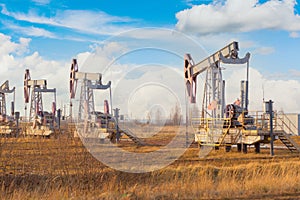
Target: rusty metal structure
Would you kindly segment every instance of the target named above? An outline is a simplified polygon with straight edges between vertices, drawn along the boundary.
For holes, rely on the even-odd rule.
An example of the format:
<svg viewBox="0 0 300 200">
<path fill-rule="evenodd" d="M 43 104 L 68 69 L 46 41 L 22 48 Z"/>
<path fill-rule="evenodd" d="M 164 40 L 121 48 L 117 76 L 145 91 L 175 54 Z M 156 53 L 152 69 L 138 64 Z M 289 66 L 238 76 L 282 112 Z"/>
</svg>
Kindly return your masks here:
<svg viewBox="0 0 300 200">
<path fill-rule="evenodd" d="M 9 82 L 7 79 L 0 87 L 0 134 L 10 135 L 17 134 L 17 129 L 14 117 L 15 109 L 14 111 L 15 95 L 15 88 L 14 86 L 11 90 L 9 87 Z M 11 103 L 11 113 L 8 113 L 7 110 L 6 100 L 7 98 L 7 94 L 13 94 L 13 99 Z"/>
<path fill-rule="evenodd" d="M 250 53 L 247 53 L 244 58 L 239 58 L 238 53 L 239 49 L 238 42 L 234 41 L 206 58 L 200 62 L 196 64 L 189 53 L 184 56 L 184 75 L 187 93 L 190 103 L 196 104 L 197 80 L 197 76 L 205 72 L 205 81 L 201 83 L 204 88 L 204 92 L 202 101 L 200 114 L 197 116 L 191 116 L 191 124 L 193 128 L 195 136 L 195 141 L 199 143 L 200 148 L 207 146 L 218 148 L 225 145 L 227 151 L 230 151 L 232 145 L 237 145 L 239 151 L 247 152 L 247 146 L 254 145 L 256 152 L 260 152 L 260 143 L 268 143 L 276 139 L 280 139 L 287 148 L 292 151 L 300 152 L 300 146 L 295 143 L 285 130 L 290 130 L 289 123 L 285 123 L 275 112 L 257 111 L 249 111 L 248 106 L 248 93 L 249 65 Z M 230 104 L 225 104 L 225 80 L 222 79 L 222 63 L 232 65 L 243 64 L 247 64 L 246 80 L 241 81 L 240 99 Z"/>
<path fill-rule="evenodd" d="M 80 86 L 78 113 L 75 120 L 77 125 L 76 130 L 74 135 L 86 139 L 99 139 L 103 141 L 107 138 L 113 143 L 118 142 L 124 134 L 134 142 L 139 145 L 143 145 L 142 141 L 138 138 L 130 131 L 119 127 L 121 126 L 118 122 L 119 112 L 119 108 L 113 109 L 112 105 L 110 109 L 109 102 L 112 104 L 111 87 L 111 81 L 104 85 L 102 82 L 102 73 L 96 73 L 80 72 L 78 68 L 77 60 L 73 59 L 71 66 L 70 73 L 69 85 L 70 93 L 70 105 L 73 105 L 72 101 L 75 97 L 78 83 Z M 95 102 L 96 100 L 94 94 L 95 90 L 109 90 L 109 100 L 103 98 L 103 112 L 95 110 Z M 114 114 L 113 116 L 113 111 L 114 109 Z"/>
<path fill-rule="evenodd" d="M 96 110 L 95 109 L 94 90 L 104 90 L 108 89 L 111 90 L 111 82 L 109 81 L 106 85 L 102 84 L 102 74 L 100 73 L 92 73 L 80 72 L 78 71 L 78 67 L 77 60 L 75 59 L 74 58 L 71 66 L 70 77 L 70 98 L 74 100 L 75 96 L 77 87 L 78 80 L 79 81 L 81 82 L 80 91 L 80 95 L 78 115 L 78 120 L 88 119 L 90 120 L 91 119 L 93 114 L 95 114 Z M 105 114 L 109 114 L 108 103 L 107 99 L 104 108 L 105 106 Z M 111 96 L 110 94 L 110 98 L 111 100 Z M 84 115 L 87 114 L 87 116 Z"/>
<path fill-rule="evenodd" d="M 29 125 L 24 133 L 27 135 L 37 135 L 49 137 L 50 135 L 54 133 L 54 125 L 56 109 L 56 88 L 50 89 L 47 86 L 47 80 L 43 79 L 37 80 L 32 80 L 29 69 L 26 68 L 24 78 L 24 98 L 26 106 L 30 101 L 29 118 L 28 116 Z M 53 93 L 52 111 L 45 111 L 43 103 L 43 93 Z"/>
<path fill-rule="evenodd" d="M 11 114 L 13 117 L 14 113 L 14 107 L 15 91 L 15 87 L 14 87 L 11 89 L 9 89 L 9 82 L 7 79 L 0 87 L 0 114 L 3 115 L 7 115 L 6 100 L 6 94 L 11 94 L 12 92 L 14 97 L 11 106 L 12 104 L 11 110 Z"/>
<path fill-rule="evenodd" d="M 72 101 L 75 97 L 78 83 L 80 86 L 78 114 L 75 120 L 77 123 L 77 130 L 74 136 L 79 136 L 85 138 L 96 138 L 103 139 L 108 137 L 112 140 L 115 140 L 114 134 L 109 130 L 113 127 L 112 120 L 112 116 L 110 113 L 108 100 L 104 100 L 104 108 L 103 112 L 96 111 L 95 106 L 95 99 L 94 90 L 110 90 L 110 103 L 111 101 L 111 82 L 109 81 L 106 85 L 102 84 L 102 73 L 96 73 L 80 72 L 78 68 L 77 60 L 73 59 L 71 66 L 70 73 L 69 85 L 70 93 L 70 105 L 73 105 Z"/>
<path fill-rule="evenodd" d="M 245 57 L 241 59 L 238 56 L 238 50 L 239 50 L 237 42 L 233 42 L 228 45 L 220 50 L 216 52 L 200 62 L 195 64 L 190 54 L 186 54 L 184 58 L 184 76 L 188 94 L 191 103 L 196 103 L 197 77 L 199 74 L 206 73 L 206 77 L 204 85 L 204 94 L 202 102 L 202 110 L 201 117 L 204 118 L 204 117 L 221 118 L 223 117 L 223 111 L 225 107 L 225 80 L 222 79 L 222 72 L 221 63 L 230 64 L 243 64 L 247 63 L 247 66 L 249 66 L 250 53 L 247 53 Z M 246 88 L 245 95 L 241 101 L 246 103 L 244 103 L 246 110 L 248 103 L 248 80 L 245 81 Z"/>
</svg>

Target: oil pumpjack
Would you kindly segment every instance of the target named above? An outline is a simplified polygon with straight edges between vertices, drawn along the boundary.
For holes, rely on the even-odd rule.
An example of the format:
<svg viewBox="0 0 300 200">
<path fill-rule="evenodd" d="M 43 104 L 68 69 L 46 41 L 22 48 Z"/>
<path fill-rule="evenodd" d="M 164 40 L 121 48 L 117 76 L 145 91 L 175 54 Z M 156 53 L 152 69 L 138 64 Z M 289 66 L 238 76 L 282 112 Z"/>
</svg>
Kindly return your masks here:
<svg viewBox="0 0 300 200">
<path fill-rule="evenodd" d="M 104 104 L 104 108 L 102 112 L 96 111 L 95 106 L 95 96 L 94 94 L 95 90 L 109 90 L 109 99 L 111 103 L 111 82 L 109 81 L 106 85 L 102 84 L 102 73 L 96 73 L 80 72 L 78 68 L 77 60 L 73 59 L 71 66 L 70 75 L 70 83 L 69 87 L 70 91 L 70 105 L 72 105 L 72 101 L 75 97 L 77 89 L 77 84 L 80 83 L 80 92 L 78 112 L 77 118 L 75 120 L 77 123 L 77 130 L 75 136 L 77 135 L 84 138 L 101 139 L 110 138 L 111 142 L 115 142 L 116 136 L 115 131 L 113 131 L 114 122 L 112 114 L 110 113 L 108 100 L 103 100 Z"/>
<path fill-rule="evenodd" d="M 111 88 L 111 81 L 104 85 L 102 82 L 102 73 L 96 73 L 80 72 L 78 68 L 77 60 L 73 59 L 71 66 L 70 73 L 69 85 L 70 93 L 70 105 L 73 105 L 72 101 L 75 97 L 78 83 L 80 84 L 80 93 L 78 111 L 77 119 L 75 119 L 77 125 L 75 133 L 75 137 L 77 135 L 84 139 L 99 139 L 103 141 L 107 137 L 112 143 L 119 142 L 120 138 L 125 135 L 135 143 L 139 145 L 144 145 L 143 142 L 130 131 L 123 128 L 120 128 L 120 124 L 118 124 L 119 110 L 118 108 L 114 109 L 114 117 L 112 113 L 113 109 L 110 109 L 109 102 L 112 103 Z M 95 102 L 94 91 L 98 90 L 109 90 L 109 100 L 103 98 L 104 106 L 103 111 L 96 111 L 95 106 Z"/>
<path fill-rule="evenodd" d="M 50 89 L 47 86 L 47 80 L 43 79 L 37 80 L 32 80 L 31 78 L 29 69 L 26 69 L 24 79 L 24 99 L 26 104 L 30 102 L 29 119 L 28 118 L 29 124 L 25 131 L 25 135 L 32 135 L 50 137 L 50 135 L 54 133 L 54 125 L 56 109 L 56 88 Z M 43 93 L 53 93 L 52 111 L 45 111 L 43 103 Z M 29 94 L 31 89 L 31 95 Z"/>
<path fill-rule="evenodd" d="M 288 127 L 282 127 L 287 125 L 273 112 L 255 111 L 253 112 L 248 110 L 248 90 L 249 64 L 250 52 L 243 58 L 239 58 L 238 53 L 239 49 L 238 42 L 234 41 L 228 45 L 196 64 L 194 62 L 190 54 L 186 54 L 184 58 L 184 75 L 187 92 L 191 104 L 196 104 L 197 78 L 198 75 L 206 72 L 205 79 L 203 83 L 204 89 L 204 93 L 201 108 L 200 116 L 191 116 L 191 123 L 195 136 L 195 141 L 199 144 L 199 148 L 207 146 L 214 147 L 217 149 L 221 146 L 226 146 L 226 151 L 230 151 L 232 145 L 237 145 L 239 151 L 247 152 L 247 147 L 254 144 L 256 152 L 260 152 L 260 143 L 268 143 L 274 139 L 280 139 L 287 148 L 292 151 L 300 152 L 300 148 L 285 131 Z M 247 64 L 247 79 L 241 81 L 241 94 L 240 99 L 231 104 L 225 104 L 225 80 L 222 79 L 222 72 L 221 63 L 230 64 Z M 274 134 L 270 131 L 274 129 Z"/>
<path fill-rule="evenodd" d="M 11 90 L 9 87 L 9 82 L 7 79 L 0 87 L 0 134 L 10 135 L 15 135 L 17 134 L 17 130 L 16 121 L 14 117 L 15 111 L 14 112 L 15 92 L 15 88 L 14 86 Z M 7 94 L 13 94 L 13 100 L 11 103 L 11 115 L 8 114 L 6 104 Z"/>
</svg>

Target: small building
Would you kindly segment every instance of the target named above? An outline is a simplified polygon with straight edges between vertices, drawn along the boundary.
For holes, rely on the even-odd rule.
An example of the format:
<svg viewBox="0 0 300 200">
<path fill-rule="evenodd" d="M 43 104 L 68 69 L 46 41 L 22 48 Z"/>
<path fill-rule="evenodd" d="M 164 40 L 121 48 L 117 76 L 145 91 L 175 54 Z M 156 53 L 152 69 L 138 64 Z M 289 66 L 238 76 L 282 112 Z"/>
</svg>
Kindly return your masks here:
<svg viewBox="0 0 300 200">
<path fill-rule="evenodd" d="M 300 135 L 300 114 L 294 113 L 286 113 L 278 112 L 277 119 L 278 126 L 282 126 L 283 130 L 287 133 L 293 135 Z"/>
</svg>

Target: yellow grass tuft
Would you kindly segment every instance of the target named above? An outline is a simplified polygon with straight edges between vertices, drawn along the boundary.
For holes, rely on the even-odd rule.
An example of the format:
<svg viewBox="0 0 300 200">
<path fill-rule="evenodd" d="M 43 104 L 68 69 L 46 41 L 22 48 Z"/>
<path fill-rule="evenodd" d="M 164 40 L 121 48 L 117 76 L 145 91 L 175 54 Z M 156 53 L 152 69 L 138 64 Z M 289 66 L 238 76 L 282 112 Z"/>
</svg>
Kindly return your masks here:
<svg viewBox="0 0 300 200">
<path fill-rule="evenodd" d="M 269 157 L 269 150 L 262 150 L 262 154 L 255 154 L 254 149 L 250 149 L 248 154 L 237 153 L 235 149 L 228 154 L 222 149 L 218 151 L 213 151 L 204 159 L 198 158 L 198 148 L 189 148 L 181 158 L 169 166 L 157 171 L 139 174 L 121 172 L 110 168 L 98 161 L 85 149 L 80 140 L 63 134 L 60 137 L 48 139 L 38 138 L 0 138 L 0 199 L 213 199 L 246 198 L 278 198 L 282 196 L 287 196 L 293 199 L 300 196 L 300 164 L 299 155 L 289 153 L 288 150 L 276 150 L 276 157 Z M 155 146 L 138 148 L 131 143 L 119 144 L 124 149 L 136 152 L 145 152 L 152 151 L 161 147 Z M 162 138 L 158 134 L 155 138 Z"/>
</svg>

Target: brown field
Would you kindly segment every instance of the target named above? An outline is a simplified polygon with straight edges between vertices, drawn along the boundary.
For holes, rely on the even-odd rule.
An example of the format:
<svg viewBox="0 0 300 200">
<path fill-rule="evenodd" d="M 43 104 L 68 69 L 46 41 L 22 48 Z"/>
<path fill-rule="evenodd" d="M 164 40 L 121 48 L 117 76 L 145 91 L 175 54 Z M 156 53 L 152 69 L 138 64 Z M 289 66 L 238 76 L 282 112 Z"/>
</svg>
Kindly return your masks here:
<svg viewBox="0 0 300 200">
<path fill-rule="evenodd" d="M 254 147 L 250 148 L 248 154 L 238 153 L 234 147 L 228 154 L 222 147 L 219 151 L 214 150 L 205 158 L 199 158 L 197 145 L 192 145 L 180 158 L 170 165 L 160 170 L 144 173 L 129 173 L 117 171 L 106 166 L 93 157 L 85 148 L 79 138 L 74 138 L 66 132 L 55 137 L 48 139 L 35 137 L 5 138 L 0 138 L 0 151 L 1 155 L 0 166 L 0 199 L 7 199 L 250 199 L 295 199 L 300 198 L 300 162 L 298 154 L 291 153 L 286 149 L 276 149 L 274 157 L 269 156 L 269 150 L 264 148 L 260 154 L 254 154 Z M 158 149 L 164 141 L 169 141 L 172 136 L 168 127 L 147 141 L 152 146 L 138 147 L 129 141 L 122 141 L 118 146 L 128 151 L 139 152 L 148 152 Z M 155 146 L 155 140 L 162 142 Z"/>
</svg>

